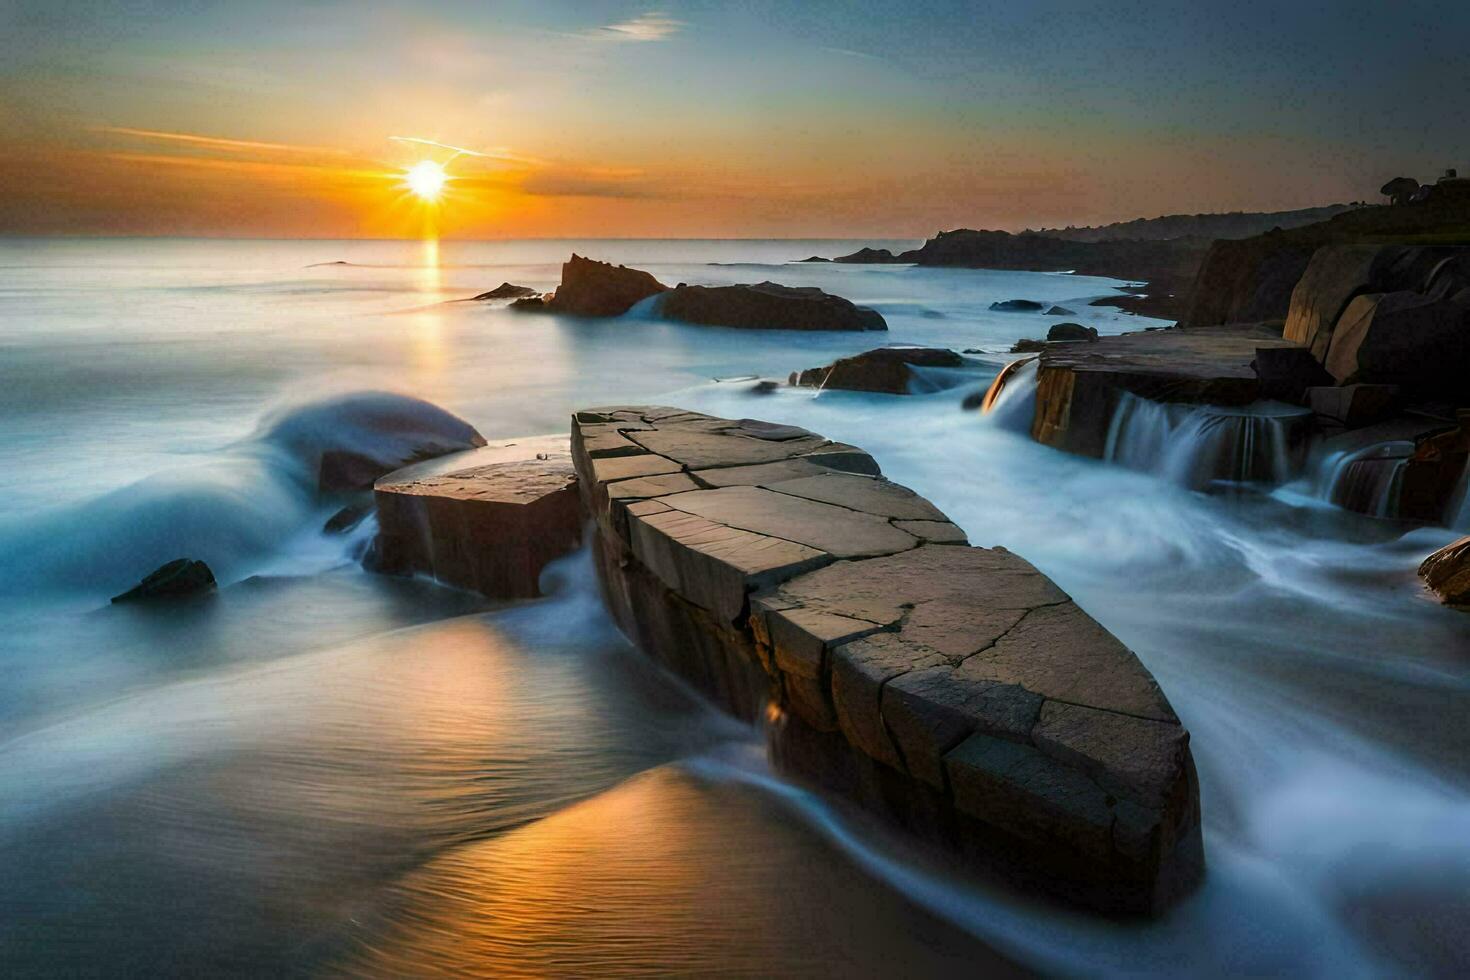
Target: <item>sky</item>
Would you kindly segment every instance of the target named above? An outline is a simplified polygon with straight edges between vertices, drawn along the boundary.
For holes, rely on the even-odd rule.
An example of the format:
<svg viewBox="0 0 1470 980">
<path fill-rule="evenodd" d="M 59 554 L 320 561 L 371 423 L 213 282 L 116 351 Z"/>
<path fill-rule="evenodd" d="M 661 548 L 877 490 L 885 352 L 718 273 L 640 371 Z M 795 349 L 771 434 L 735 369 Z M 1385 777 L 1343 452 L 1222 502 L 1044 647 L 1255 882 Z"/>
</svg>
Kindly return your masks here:
<svg viewBox="0 0 1470 980">
<path fill-rule="evenodd" d="M 524 237 L 801 237 L 924 238 L 943 228 L 1083 225 L 1179 212 L 1286 209 L 1373 198 L 1384 180 L 1403 174 L 1429 180 L 1447 166 L 1470 172 L 1470 2 L 1091 2 L 642 2 L 361 2 L 248 0 L 0 0 L 0 234 L 509 238 Z M 446 161 L 451 183 L 433 208 L 405 193 L 402 172 L 424 158 Z M 475 151 L 464 155 L 391 137 L 413 136 Z"/>
</svg>

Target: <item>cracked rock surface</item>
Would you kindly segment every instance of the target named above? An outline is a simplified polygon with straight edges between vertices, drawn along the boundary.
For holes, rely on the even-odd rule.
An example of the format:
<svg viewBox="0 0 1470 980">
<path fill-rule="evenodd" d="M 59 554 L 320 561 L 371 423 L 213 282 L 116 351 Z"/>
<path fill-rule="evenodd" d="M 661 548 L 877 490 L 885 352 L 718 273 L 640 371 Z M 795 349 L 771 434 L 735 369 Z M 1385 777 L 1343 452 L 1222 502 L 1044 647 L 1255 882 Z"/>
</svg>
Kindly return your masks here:
<svg viewBox="0 0 1470 980">
<path fill-rule="evenodd" d="M 731 705 L 734 672 L 763 676 L 769 702 L 792 725 L 875 772 L 890 803 L 897 785 L 941 814 L 939 821 L 965 850 L 992 850 L 1012 863 L 1041 865 L 1071 898 L 1104 907 L 1155 912 L 1192 887 L 1202 872 L 1197 783 L 1185 731 L 1156 682 L 1138 658 L 1035 567 L 1010 551 L 971 547 L 963 532 L 922 496 L 883 477 L 876 461 L 860 450 L 792 426 L 715 418 L 674 408 L 627 406 L 578 412 L 572 422 L 572 449 L 587 506 L 598 524 L 601 573 L 615 614 L 639 644 Z"/>
</svg>

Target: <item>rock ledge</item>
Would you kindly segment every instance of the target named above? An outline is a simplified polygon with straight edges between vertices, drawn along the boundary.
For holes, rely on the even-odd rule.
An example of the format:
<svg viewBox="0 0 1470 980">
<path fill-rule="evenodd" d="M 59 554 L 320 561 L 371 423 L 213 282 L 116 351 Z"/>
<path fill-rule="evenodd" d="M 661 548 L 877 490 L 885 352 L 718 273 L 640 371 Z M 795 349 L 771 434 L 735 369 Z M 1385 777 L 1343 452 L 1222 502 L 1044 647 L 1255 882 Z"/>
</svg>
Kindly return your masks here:
<svg viewBox="0 0 1470 980">
<path fill-rule="evenodd" d="M 1195 886 L 1203 871 L 1197 783 L 1186 733 L 1150 674 L 1137 658 L 1034 567 L 1006 550 L 970 547 L 962 530 L 923 497 L 882 477 L 871 455 L 796 427 L 722 419 L 667 407 L 614 407 L 577 412 L 572 421 L 572 448 L 583 498 L 596 523 L 596 558 L 606 600 L 621 627 L 648 653 L 744 718 L 770 718 L 774 756 L 782 766 L 852 797 L 1016 880 L 1093 908 L 1155 913 Z"/>
</svg>

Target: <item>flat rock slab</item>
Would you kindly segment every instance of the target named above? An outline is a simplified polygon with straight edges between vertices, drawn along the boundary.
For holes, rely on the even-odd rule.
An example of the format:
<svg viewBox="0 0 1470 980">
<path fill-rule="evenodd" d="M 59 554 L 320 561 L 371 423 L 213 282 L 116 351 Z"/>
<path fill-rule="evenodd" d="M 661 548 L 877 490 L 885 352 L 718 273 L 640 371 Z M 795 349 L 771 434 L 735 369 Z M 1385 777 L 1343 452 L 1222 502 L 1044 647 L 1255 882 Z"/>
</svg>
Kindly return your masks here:
<svg viewBox="0 0 1470 980">
<path fill-rule="evenodd" d="M 1282 338 L 1280 323 L 1261 323 L 1146 331 L 1103 337 L 1088 345 L 1048 346 L 1041 356 L 1041 369 L 1066 368 L 1077 371 L 1152 375 L 1192 382 L 1233 379 L 1255 380 L 1251 363 L 1258 348 L 1296 347 L 1300 345 Z"/>
<path fill-rule="evenodd" d="M 969 547 L 964 533 L 923 497 L 882 477 L 867 454 L 801 429 L 655 407 L 629 406 L 578 412 L 572 423 L 572 448 L 600 538 L 600 570 L 623 625 L 647 643 L 680 648 L 649 651 L 730 702 L 730 663 L 739 659 L 770 683 L 770 701 L 790 723 L 907 786 L 914 801 L 936 799 L 969 845 L 1039 868 L 1084 902 L 1110 908 L 1157 910 L 1194 886 L 1203 870 L 1197 787 L 1187 734 L 1157 684 L 1138 658 L 1032 565 L 1006 550 Z"/>
<path fill-rule="evenodd" d="M 580 544 L 582 513 L 569 441 L 559 436 L 511 441 L 405 468 L 380 479 L 374 487 L 380 529 L 369 562 L 374 569 L 397 574 L 425 573 L 447 584 L 480 592 L 495 599 L 537 597 L 539 573 L 548 562 L 575 549 Z"/>
</svg>

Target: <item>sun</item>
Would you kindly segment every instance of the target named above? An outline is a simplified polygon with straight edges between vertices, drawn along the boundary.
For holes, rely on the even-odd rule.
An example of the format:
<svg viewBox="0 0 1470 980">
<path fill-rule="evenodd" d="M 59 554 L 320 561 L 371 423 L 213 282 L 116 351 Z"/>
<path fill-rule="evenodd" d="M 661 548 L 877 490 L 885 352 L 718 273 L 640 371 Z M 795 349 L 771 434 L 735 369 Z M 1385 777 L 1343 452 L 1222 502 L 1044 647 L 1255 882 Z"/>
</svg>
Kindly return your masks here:
<svg viewBox="0 0 1470 980">
<path fill-rule="evenodd" d="M 434 202 L 438 200 L 449 177 L 441 165 L 431 160 L 421 160 L 404 173 L 404 182 L 415 195 L 427 202 Z"/>
</svg>

